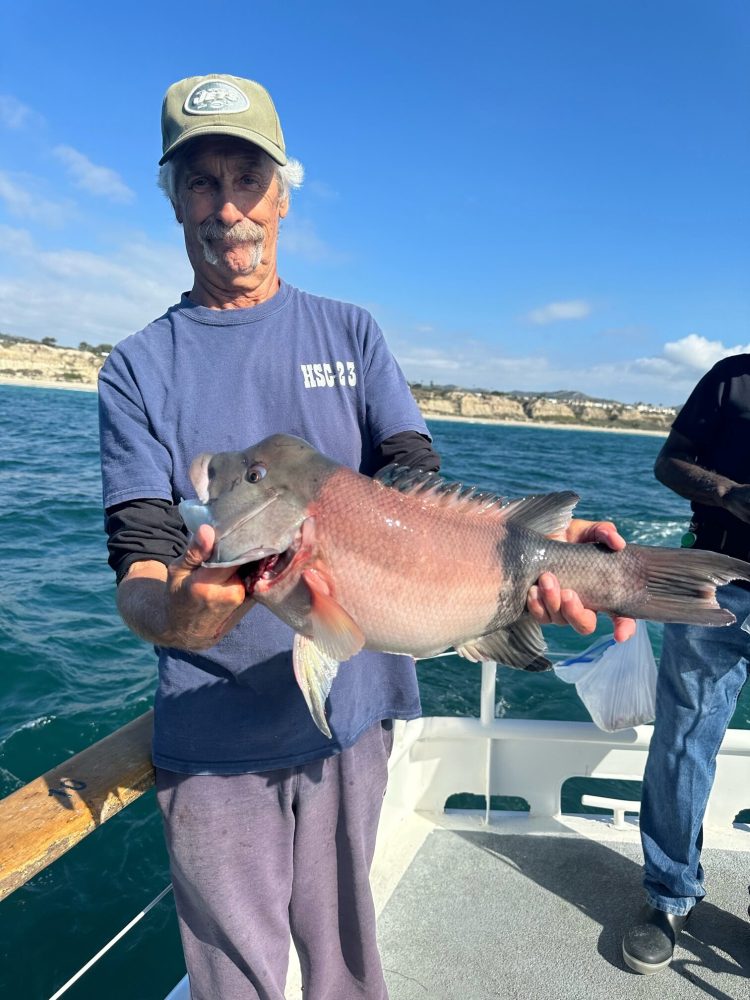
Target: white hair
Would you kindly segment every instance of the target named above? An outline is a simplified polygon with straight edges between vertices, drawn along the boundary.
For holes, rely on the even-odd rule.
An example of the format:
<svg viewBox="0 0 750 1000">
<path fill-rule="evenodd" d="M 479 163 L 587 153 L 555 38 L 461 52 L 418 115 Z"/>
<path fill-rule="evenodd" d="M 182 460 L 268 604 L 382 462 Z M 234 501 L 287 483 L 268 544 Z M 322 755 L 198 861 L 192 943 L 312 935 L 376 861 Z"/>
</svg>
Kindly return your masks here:
<svg viewBox="0 0 750 1000">
<path fill-rule="evenodd" d="M 304 168 L 301 162 L 293 158 L 288 158 L 285 165 L 278 165 L 267 153 L 262 153 L 273 164 L 278 184 L 280 200 L 290 200 L 292 191 L 301 187 L 304 179 Z M 180 169 L 184 161 L 180 150 L 160 167 L 157 182 L 158 186 L 170 201 L 173 207 L 177 209 L 178 187 Z"/>
</svg>

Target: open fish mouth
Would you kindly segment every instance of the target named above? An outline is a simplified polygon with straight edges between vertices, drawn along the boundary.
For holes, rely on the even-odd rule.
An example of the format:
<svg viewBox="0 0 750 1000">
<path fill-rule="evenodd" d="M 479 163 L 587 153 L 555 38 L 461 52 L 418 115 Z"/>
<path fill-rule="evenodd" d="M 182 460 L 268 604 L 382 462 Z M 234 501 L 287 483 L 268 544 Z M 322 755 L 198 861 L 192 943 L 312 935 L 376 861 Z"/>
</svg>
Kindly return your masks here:
<svg viewBox="0 0 750 1000">
<path fill-rule="evenodd" d="M 302 531 L 298 530 L 292 543 L 286 550 L 265 555 L 260 558 L 241 563 L 237 570 L 238 575 L 243 582 L 248 596 L 252 595 L 259 584 L 261 590 L 266 591 L 276 584 L 286 573 L 290 568 L 302 544 Z"/>
<path fill-rule="evenodd" d="M 253 521 L 277 499 L 277 495 L 274 491 L 267 499 L 237 520 L 219 535 L 218 530 L 213 557 L 203 563 L 205 567 L 216 568 L 231 567 L 258 562 L 280 554 L 277 548 L 270 546 L 257 546 L 241 551 L 230 558 L 222 558 L 222 554 L 227 554 L 227 549 L 233 549 L 232 541 L 247 523 Z M 191 533 L 195 533 L 202 524 L 208 524 L 217 529 L 218 525 L 211 506 L 199 500 L 182 500 L 179 505 L 179 511 L 186 526 Z"/>
</svg>

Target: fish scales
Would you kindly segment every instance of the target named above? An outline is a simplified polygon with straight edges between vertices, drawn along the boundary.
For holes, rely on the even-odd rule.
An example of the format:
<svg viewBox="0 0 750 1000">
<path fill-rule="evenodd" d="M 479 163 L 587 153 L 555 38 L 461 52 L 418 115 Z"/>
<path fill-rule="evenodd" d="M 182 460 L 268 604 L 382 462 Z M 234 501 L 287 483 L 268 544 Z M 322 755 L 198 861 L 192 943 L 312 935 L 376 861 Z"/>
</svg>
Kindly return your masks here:
<svg viewBox="0 0 750 1000">
<path fill-rule="evenodd" d="M 439 507 L 426 498 L 401 493 L 343 468 L 335 472 L 323 486 L 315 509 L 316 531 L 326 560 L 332 568 L 339 600 L 367 635 L 366 647 L 423 656 L 483 633 L 498 611 L 498 596 L 504 593 L 503 568 L 498 557 L 498 545 L 507 531 L 501 524 L 492 524 L 487 516 L 470 508 Z M 515 592 L 512 603 L 517 606 L 516 618 L 523 608 Z"/>
</svg>

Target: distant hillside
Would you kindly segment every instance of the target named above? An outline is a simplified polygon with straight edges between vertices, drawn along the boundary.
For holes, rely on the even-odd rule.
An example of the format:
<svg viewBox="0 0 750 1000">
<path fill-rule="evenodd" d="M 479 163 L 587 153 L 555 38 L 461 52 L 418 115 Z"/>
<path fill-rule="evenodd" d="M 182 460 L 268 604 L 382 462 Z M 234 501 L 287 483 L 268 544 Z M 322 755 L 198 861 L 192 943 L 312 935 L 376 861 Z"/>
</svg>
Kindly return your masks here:
<svg viewBox="0 0 750 1000">
<path fill-rule="evenodd" d="M 594 399 L 581 392 L 564 390 L 541 393 L 485 391 L 470 391 L 457 388 L 412 384 L 411 389 L 424 417 L 494 420 L 527 423 L 551 423 L 561 425 L 585 425 L 608 429 L 668 431 L 677 411 L 675 407 L 661 407 L 644 403 L 626 404 L 615 401 Z"/>
<path fill-rule="evenodd" d="M 56 383 L 95 388 L 99 369 L 111 345 L 84 345 L 80 348 L 68 348 L 56 346 L 53 338 L 47 338 L 42 342 L 0 333 L 0 380 L 7 382 L 23 382 Z"/>
</svg>

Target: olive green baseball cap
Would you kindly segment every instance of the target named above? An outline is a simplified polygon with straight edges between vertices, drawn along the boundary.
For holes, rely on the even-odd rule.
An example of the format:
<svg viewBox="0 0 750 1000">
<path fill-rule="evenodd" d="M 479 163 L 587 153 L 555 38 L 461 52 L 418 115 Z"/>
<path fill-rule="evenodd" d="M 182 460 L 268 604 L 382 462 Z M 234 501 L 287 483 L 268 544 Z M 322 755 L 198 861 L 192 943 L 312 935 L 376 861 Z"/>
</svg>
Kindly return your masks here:
<svg viewBox="0 0 750 1000">
<path fill-rule="evenodd" d="M 283 135 L 277 113 L 269 93 L 259 84 L 251 80 L 222 74 L 186 78 L 172 84 L 165 94 L 161 117 L 163 152 L 159 165 L 163 164 L 185 143 L 194 138 L 211 135 L 228 135 L 243 139 L 260 147 L 278 164 L 283 165 L 287 162 Z"/>
</svg>

